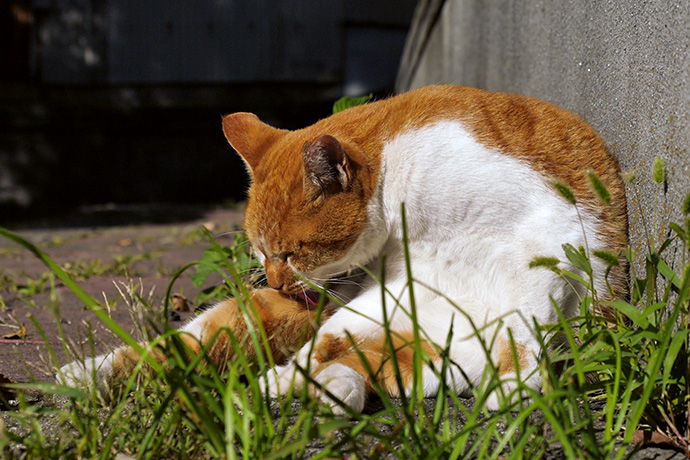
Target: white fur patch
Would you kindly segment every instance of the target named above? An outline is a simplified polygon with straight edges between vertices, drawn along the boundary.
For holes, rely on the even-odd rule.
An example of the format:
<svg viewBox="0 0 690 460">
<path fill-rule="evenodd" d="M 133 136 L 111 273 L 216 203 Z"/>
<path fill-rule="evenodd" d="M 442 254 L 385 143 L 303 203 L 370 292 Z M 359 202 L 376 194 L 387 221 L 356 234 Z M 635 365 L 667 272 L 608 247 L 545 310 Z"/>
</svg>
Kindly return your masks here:
<svg viewBox="0 0 690 460">
<path fill-rule="evenodd" d="M 97 390 L 105 395 L 108 388 L 109 380 L 112 375 L 112 363 L 115 352 L 98 356 L 91 358 L 87 358 L 84 362 L 74 361 L 60 368 L 56 376 L 56 381 L 75 388 L 84 388 L 90 390 Z"/>
<path fill-rule="evenodd" d="M 351 368 L 341 364 L 336 363 L 328 366 L 315 376 L 315 380 L 321 385 L 322 389 L 317 389 L 316 393 L 321 400 L 330 405 L 334 413 L 341 414 L 346 413 L 346 409 L 328 396 L 327 392 L 335 397 L 354 411 L 361 412 L 366 401 L 366 383 L 364 378 Z"/>
<path fill-rule="evenodd" d="M 258 380 L 262 393 L 266 393 L 275 398 L 289 394 L 293 391 L 302 388 L 304 378 L 302 374 L 298 372 L 295 366 L 290 363 L 283 366 L 278 366 L 268 371 L 265 376 Z"/>
</svg>

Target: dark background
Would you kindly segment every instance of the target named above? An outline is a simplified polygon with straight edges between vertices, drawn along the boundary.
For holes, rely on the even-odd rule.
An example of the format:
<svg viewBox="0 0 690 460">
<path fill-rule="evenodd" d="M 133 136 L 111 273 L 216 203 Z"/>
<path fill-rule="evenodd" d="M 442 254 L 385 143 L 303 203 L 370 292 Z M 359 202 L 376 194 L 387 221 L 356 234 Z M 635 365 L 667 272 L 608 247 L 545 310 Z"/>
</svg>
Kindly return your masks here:
<svg viewBox="0 0 690 460">
<path fill-rule="evenodd" d="M 220 115 L 236 111 L 252 111 L 269 123 L 282 128 L 300 128 L 330 114 L 332 103 L 342 95 L 390 95 L 416 1 L 412 0 L 145 0 L 11 0 L 0 3 L 0 224 L 35 216 L 53 216 L 97 204 L 214 203 L 242 199 L 247 185 L 244 167 L 222 136 Z"/>
</svg>

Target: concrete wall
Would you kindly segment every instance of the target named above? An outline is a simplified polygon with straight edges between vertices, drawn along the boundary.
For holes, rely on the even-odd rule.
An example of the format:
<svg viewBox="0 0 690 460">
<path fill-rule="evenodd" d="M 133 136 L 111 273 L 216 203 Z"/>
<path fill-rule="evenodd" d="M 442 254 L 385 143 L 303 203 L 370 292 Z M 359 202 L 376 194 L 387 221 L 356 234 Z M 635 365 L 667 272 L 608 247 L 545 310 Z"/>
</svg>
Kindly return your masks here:
<svg viewBox="0 0 690 460">
<path fill-rule="evenodd" d="M 655 206 L 661 223 L 670 215 L 681 222 L 680 206 L 690 187 L 690 0 L 621 1 L 617 0 L 565 0 L 557 3 L 540 0 L 420 0 L 396 85 L 400 91 L 433 83 L 452 83 L 535 96 L 582 115 L 603 137 L 625 170 L 638 176 L 627 190 L 633 247 L 641 252 L 649 236 L 661 237 L 668 230 L 654 225 Z M 649 172 L 657 155 L 665 160 L 668 172 L 667 183 L 657 189 Z"/>
</svg>

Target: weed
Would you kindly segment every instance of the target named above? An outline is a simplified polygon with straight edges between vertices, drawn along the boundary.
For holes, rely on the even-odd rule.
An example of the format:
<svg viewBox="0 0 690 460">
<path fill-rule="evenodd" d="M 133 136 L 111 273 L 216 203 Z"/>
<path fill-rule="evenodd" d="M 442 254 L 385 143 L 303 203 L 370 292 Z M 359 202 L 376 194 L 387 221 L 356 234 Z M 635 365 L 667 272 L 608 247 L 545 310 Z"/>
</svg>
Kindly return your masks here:
<svg viewBox="0 0 690 460">
<path fill-rule="evenodd" d="M 7 292 L 11 292 L 16 291 L 17 284 L 12 276 L 8 273 L 3 270 L 0 270 L 0 293 Z"/>
<path fill-rule="evenodd" d="M 224 273 L 225 269 L 229 264 L 245 284 L 259 286 L 264 278 L 262 265 L 252 252 L 247 239 L 243 232 L 234 232 L 233 237 L 233 245 L 227 246 L 218 244 L 212 234 L 202 227 L 202 236 L 211 243 L 209 248 L 204 253 L 201 259 L 196 263 L 195 272 L 192 278 L 192 283 L 198 287 L 202 286 L 212 274 Z M 226 297 L 233 294 L 233 288 L 225 281 L 205 289 L 197 295 L 196 300 L 203 303 L 210 300 Z"/>
<path fill-rule="evenodd" d="M 111 263 L 104 263 L 99 258 L 87 260 L 79 260 L 72 262 L 68 262 L 62 265 L 62 268 L 74 279 L 82 281 L 95 276 L 138 276 L 138 272 L 132 266 L 137 262 L 151 259 L 154 255 L 150 253 L 134 254 L 124 254 L 116 255 Z"/>
<path fill-rule="evenodd" d="M 23 284 L 8 272 L 0 271 L 0 293 L 16 293 L 22 297 L 30 297 L 44 292 L 54 279 L 54 275 L 50 272 L 43 272 L 39 278 L 24 277 L 25 282 Z"/>
</svg>

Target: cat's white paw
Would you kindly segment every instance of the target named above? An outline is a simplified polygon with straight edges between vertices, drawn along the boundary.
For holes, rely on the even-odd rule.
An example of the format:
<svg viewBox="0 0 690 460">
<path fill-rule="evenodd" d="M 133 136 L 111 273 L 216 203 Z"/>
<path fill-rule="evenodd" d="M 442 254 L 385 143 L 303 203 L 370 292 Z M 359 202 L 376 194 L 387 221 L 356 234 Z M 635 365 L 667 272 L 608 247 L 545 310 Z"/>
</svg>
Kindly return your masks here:
<svg viewBox="0 0 690 460">
<path fill-rule="evenodd" d="M 525 392 L 526 391 L 519 390 L 517 381 L 513 379 L 514 380 L 501 380 L 501 389 L 497 388 L 490 393 L 486 399 L 485 406 L 489 411 L 498 411 L 500 408 L 513 406 L 521 400 L 525 400 L 529 399 Z M 531 382 L 523 382 L 528 384 Z"/>
<path fill-rule="evenodd" d="M 506 397 L 500 394 L 500 390 L 496 389 L 489 394 L 485 402 L 485 406 L 484 407 L 490 411 L 497 411 L 503 406 L 507 404 Z"/>
<path fill-rule="evenodd" d="M 347 413 L 346 409 L 327 395 L 326 391 L 344 403 L 354 411 L 359 412 L 363 410 L 366 400 L 366 384 L 365 380 L 361 375 L 351 368 L 341 364 L 336 363 L 328 366 L 313 378 L 321 385 L 322 389 L 316 389 L 316 394 L 321 401 L 331 406 L 333 412 L 341 415 Z"/>
<path fill-rule="evenodd" d="M 294 365 L 289 364 L 284 366 L 279 366 L 268 371 L 265 376 L 259 379 L 260 390 L 263 394 L 267 394 L 273 398 L 280 397 L 300 388 L 304 379 L 298 371 L 297 373 Z"/>
<path fill-rule="evenodd" d="M 108 383 L 112 375 L 112 365 L 113 353 L 104 355 L 100 355 L 92 358 L 87 358 L 84 362 L 78 361 L 74 361 L 60 368 L 56 376 L 56 382 L 75 388 L 84 388 L 90 390 L 96 390 L 104 394 L 108 387 Z"/>
</svg>

